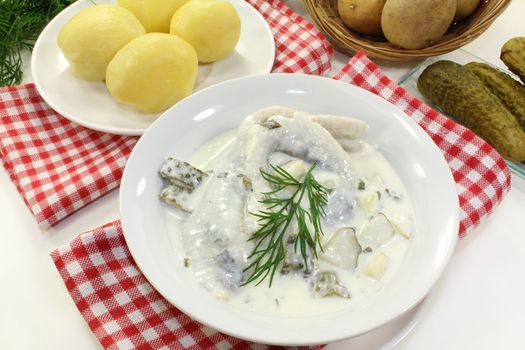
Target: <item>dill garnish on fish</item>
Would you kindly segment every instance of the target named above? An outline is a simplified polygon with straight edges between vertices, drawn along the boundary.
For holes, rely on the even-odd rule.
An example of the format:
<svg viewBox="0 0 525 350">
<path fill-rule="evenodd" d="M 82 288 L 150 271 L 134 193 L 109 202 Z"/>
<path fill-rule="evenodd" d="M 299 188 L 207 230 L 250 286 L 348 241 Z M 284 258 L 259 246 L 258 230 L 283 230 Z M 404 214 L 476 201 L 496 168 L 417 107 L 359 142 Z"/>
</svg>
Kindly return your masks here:
<svg viewBox="0 0 525 350">
<path fill-rule="evenodd" d="M 294 250 L 299 250 L 304 261 L 304 269 L 308 271 L 308 256 L 307 249 L 310 249 L 314 257 L 317 258 L 317 249 L 323 250 L 321 244 L 321 238 L 324 234 L 321 225 L 321 217 L 325 215 L 324 208 L 328 202 L 327 197 L 330 190 L 317 182 L 312 173 L 316 165 L 315 162 L 306 173 L 302 182 L 295 178 L 283 168 L 279 166 L 270 165 L 275 173 L 270 173 L 263 170 L 260 171 L 262 177 L 273 186 L 274 190 L 262 194 L 266 197 L 260 201 L 267 208 L 251 214 L 258 218 L 259 227 L 248 240 L 255 242 L 255 246 L 247 259 L 252 262 L 243 270 L 252 272 L 242 285 L 246 285 L 253 282 L 259 284 L 268 277 L 270 287 L 277 270 L 286 257 L 286 233 L 295 219 L 297 226 L 297 231 L 294 243 Z M 286 189 L 294 189 L 290 197 L 282 197 L 276 195 Z M 303 207 L 303 197 L 308 204 L 308 208 Z"/>
</svg>

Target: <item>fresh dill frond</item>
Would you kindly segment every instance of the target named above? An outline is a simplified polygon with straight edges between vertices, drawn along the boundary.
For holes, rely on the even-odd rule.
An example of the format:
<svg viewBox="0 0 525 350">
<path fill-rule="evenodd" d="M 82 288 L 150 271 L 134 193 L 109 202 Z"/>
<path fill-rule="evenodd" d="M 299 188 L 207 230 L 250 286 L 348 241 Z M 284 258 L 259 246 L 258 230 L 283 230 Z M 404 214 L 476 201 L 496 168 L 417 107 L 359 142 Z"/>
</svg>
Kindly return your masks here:
<svg viewBox="0 0 525 350">
<path fill-rule="evenodd" d="M 304 260 L 305 271 L 308 271 L 308 255 L 307 250 L 311 249 L 314 257 L 317 258 L 317 248 L 322 251 L 321 238 L 324 234 L 321 225 L 321 217 L 325 215 L 324 207 L 329 203 L 327 197 L 330 190 L 317 182 L 312 173 L 317 164 L 313 164 L 307 172 L 302 182 L 296 179 L 282 167 L 270 165 L 274 173 L 270 173 L 260 169 L 261 176 L 272 185 L 273 190 L 262 194 L 266 197 L 260 201 L 267 208 L 250 214 L 258 218 L 259 228 L 248 239 L 256 243 L 248 258 L 252 262 L 243 270 L 252 272 L 242 285 L 246 285 L 253 282 L 259 284 L 268 277 L 270 287 L 277 271 L 286 257 L 285 240 L 286 232 L 295 219 L 298 231 L 294 243 L 295 251 L 299 250 Z M 275 194 L 292 187 L 293 189 L 291 196 L 284 198 Z M 306 209 L 301 206 L 304 197 L 310 206 Z"/>
<path fill-rule="evenodd" d="M 36 40 L 42 30 L 49 21 L 63 9 L 75 0 L 0 0 L 0 86 L 6 86 L 19 84 L 22 79 L 23 71 L 22 73 L 23 53 L 26 50 L 31 51 Z"/>
</svg>

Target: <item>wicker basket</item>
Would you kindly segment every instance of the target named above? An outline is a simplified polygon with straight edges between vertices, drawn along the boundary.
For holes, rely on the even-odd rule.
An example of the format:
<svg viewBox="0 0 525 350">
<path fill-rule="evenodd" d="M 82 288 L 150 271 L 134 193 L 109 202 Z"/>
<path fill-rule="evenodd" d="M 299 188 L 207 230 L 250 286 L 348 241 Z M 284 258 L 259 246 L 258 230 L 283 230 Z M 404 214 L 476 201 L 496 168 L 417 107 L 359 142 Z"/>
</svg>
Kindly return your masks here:
<svg viewBox="0 0 525 350">
<path fill-rule="evenodd" d="M 482 0 L 475 12 L 467 18 L 452 25 L 446 34 L 432 45 L 426 48 L 414 50 L 401 49 L 391 44 L 384 38 L 362 35 L 353 31 L 346 27 L 338 15 L 337 0 L 303 0 L 306 7 L 313 19 L 337 49 L 350 55 L 362 49 L 370 56 L 395 61 L 420 59 L 425 57 L 441 55 L 459 48 L 468 43 L 484 32 L 490 25 L 506 8 L 512 0 Z"/>
</svg>

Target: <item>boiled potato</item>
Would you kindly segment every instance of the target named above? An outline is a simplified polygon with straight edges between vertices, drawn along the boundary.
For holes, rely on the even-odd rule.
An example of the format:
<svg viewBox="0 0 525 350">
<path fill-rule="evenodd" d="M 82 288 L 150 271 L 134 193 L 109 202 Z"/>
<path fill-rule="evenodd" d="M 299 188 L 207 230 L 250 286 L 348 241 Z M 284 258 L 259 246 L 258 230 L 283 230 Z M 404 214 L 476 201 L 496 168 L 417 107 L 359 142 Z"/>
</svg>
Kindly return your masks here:
<svg viewBox="0 0 525 350">
<path fill-rule="evenodd" d="M 169 33 L 171 18 L 175 11 L 189 0 L 118 0 L 117 4 L 131 11 L 138 18 L 145 28 L 147 32 L 158 32 Z"/>
<path fill-rule="evenodd" d="M 80 12 L 65 24 L 60 31 L 58 37 L 58 45 L 71 66 L 73 73 L 87 80 L 98 81 L 104 81 L 107 65 L 120 48 L 138 36 L 145 34 L 145 29 L 135 16 L 129 10 L 112 5 L 95 5 Z"/>
<path fill-rule="evenodd" d="M 363 270 L 364 274 L 376 280 L 380 280 L 385 274 L 388 268 L 389 259 L 388 256 L 383 253 L 379 253 L 368 265 L 367 264 Z"/>
<path fill-rule="evenodd" d="M 346 26 L 359 33 L 374 35 L 380 35 L 382 31 L 381 26 L 381 16 L 384 4 L 385 4 L 386 0 L 338 0 L 338 9 L 339 15 Z"/>
<path fill-rule="evenodd" d="M 197 74 L 198 66 L 197 56 L 193 47 L 183 40 L 175 36 L 164 33 L 150 33 L 135 39 L 126 45 L 116 54 L 107 67 L 106 78 L 107 87 L 112 96 L 119 102 L 133 106 L 145 112 L 158 112 L 166 109 L 190 94 L 193 90 Z"/>
<path fill-rule="evenodd" d="M 226 57 L 233 51 L 239 39 L 241 26 L 240 19 L 233 5 L 225 1 L 217 0 L 192 0 L 184 5 L 176 11 L 172 18 L 171 22 L 170 33 L 178 36 L 184 39 L 194 47 L 197 53 L 200 62 L 213 62 Z"/>
<path fill-rule="evenodd" d="M 480 2 L 480 0 L 457 0 L 457 4 L 455 16 L 458 19 L 462 19 L 467 17 L 473 13 L 476 9 L 478 6 Z"/>
<path fill-rule="evenodd" d="M 385 36 L 389 42 L 402 48 L 409 49 L 420 49 L 432 45 L 432 43 L 444 35 L 453 20 L 456 10 L 456 0 L 387 0 L 383 9 L 381 21 L 382 29 Z"/>
</svg>

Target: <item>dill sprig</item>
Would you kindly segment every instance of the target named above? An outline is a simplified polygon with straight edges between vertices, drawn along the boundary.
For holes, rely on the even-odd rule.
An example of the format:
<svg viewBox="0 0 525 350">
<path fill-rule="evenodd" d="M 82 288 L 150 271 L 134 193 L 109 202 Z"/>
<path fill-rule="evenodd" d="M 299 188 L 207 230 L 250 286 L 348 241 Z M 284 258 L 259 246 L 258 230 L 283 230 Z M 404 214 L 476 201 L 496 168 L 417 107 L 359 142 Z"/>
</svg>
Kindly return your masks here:
<svg viewBox="0 0 525 350">
<path fill-rule="evenodd" d="M 65 7 L 74 2 L 74 0 L 0 0 L 0 86 L 15 85 L 20 83 L 22 79 L 22 53 L 26 50 L 31 51 L 38 36 L 48 22 Z"/>
<path fill-rule="evenodd" d="M 324 208 L 328 201 L 327 197 L 330 190 L 317 182 L 312 173 L 317 164 L 313 164 L 307 172 L 302 183 L 280 166 L 270 165 L 275 173 L 270 173 L 260 169 L 261 176 L 273 186 L 273 190 L 262 194 L 266 197 L 259 202 L 265 205 L 266 209 L 251 214 L 258 218 L 259 227 L 248 240 L 257 242 L 248 258 L 251 262 L 243 271 L 252 271 L 249 277 L 242 285 L 257 281 L 257 285 L 269 276 L 269 286 L 271 287 L 273 279 L 277 270 L 284 260 L 286 255 L 285 244 L 285 235 L 292 222 L 296 219 L 298 231 L 294 243 L 295 252 L 299 249 L 304 260 L 305 271 L 308 270 L 308 259 L 307 248 L 311 249 L 314 257 L 317 258 L 317 247 L 322 251 L 321 238 L 324 234 L 321 225 L 321 217 L 325 215 Z M 292 195 L 285 198 L 275 195 L 291 186 L 294 190 Z M 301 204 L 305 195 L 309 206 L 307 210 Z"/>
</svg>

